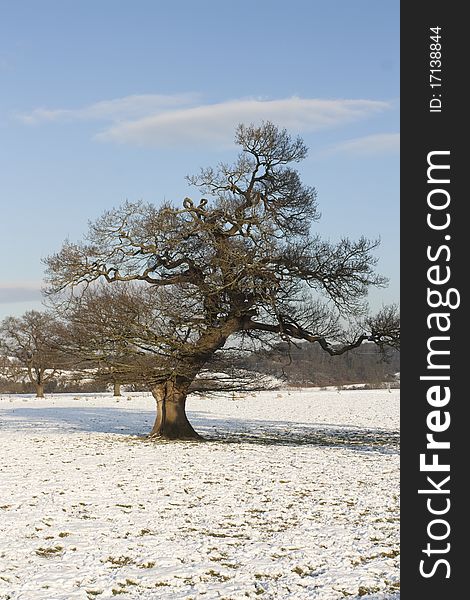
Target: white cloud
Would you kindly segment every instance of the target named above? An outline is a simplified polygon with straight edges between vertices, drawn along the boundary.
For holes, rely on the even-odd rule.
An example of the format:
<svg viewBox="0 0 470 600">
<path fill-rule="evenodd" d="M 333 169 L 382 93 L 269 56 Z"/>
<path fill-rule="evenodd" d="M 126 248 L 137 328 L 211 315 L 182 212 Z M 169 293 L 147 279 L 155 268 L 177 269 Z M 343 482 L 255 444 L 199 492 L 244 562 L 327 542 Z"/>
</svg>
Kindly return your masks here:
<svg viewBox="0 0 470 600">
<path fill-rule="evenodd" d="M 376 134 L 358 138 L 351 139 L 337 144 L 328 149 L 326 153 L 345 153 L 358 156 L 366 156 L 380 154 L 394 153 L 399 151 L 400 143 L 400 133 L 384 133 L 382 134 Z"/>
<path fill-rule="evenodd" d="M 314 131 L 343 124 L 365 118 L 391 107 L 387 102 L 368 100 L 352 100 L 342 99 L 336 100 L 291 98 L 275 100 L 243 99 L 168 111 L 134 120 L 119 123 L 94 136 L 98 140 L 139 145 L 164 146 L 182 143 L 207 142 L 229 143 L 233 138 L 233 132 L 237 124 L 241 122 L 248 123 L 269 120 L 292 131 L 301 132 Z"/>
<path fill-rule="evenodd" d="M 57 109 L 37 108 L 29 113 L 17 116 L 26 124 L 66 121 L 111 121 L 110 125 L 95 136 L 95 140 L 142 146 L 164 146 L 182 144 L 216 143 L 226 145 L 231 143 L 235 127 L 240 123 L 258 123 L 264 120 L 269 120 L 296 133 L 310 132 L 338 126 L 366 118 L 392 108 L 389 102 L 361 99 L 322 99 L 293 97 L 274 100 L 254 98 L 243 98 L 211 104 L 201 104 L 199 95 L 192 93 L 171 95 L 154 94 L 136 95 L 98 102 L 78 109 L 61 108 Z M 354 145 L 355 140 L 349 142 Z"/>
<path fill-rule="evenodd" d="M 171 95 L 148 94 L 140 95 L 132 95 L 116 99 L 101 101 L 78 109 L 56 109 L 38 108 L 29 113 L 18 115 L 19 119 L 27 124 L 34 124 L 45 122 L 83 120 L 107 120 L 116 121 L 132 119 L 136 119 L 165 110 L 173 109 L 179 106 L 189 106 L 198 100 L 199 95 L 190 93 Z"/>
</svg>

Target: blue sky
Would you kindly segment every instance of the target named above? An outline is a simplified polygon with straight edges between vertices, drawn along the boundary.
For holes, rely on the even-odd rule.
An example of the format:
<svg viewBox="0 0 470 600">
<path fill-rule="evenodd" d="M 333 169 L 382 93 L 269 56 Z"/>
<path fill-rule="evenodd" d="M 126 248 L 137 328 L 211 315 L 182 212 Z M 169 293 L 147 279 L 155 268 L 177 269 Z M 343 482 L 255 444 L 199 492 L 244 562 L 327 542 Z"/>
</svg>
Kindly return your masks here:
<svg viewBox="0 0 470 600">
<path fill-rule="evenodd" d="M 313 230 L 334 241 L 343 236 L 381 238 L 378 271 L 390 278 L 389 288 L 372 291 L 369 302 L 374 310 L 399 298 L 399 1 L 355 0 L 289 0 L 193 1 L 105 0 L 0 0 L 0 196 L 1 214 L 0 317 L 39 307 L 43 271 L 41 259 L 59 250 L 63 239 L 80 240 L 89 222 L 126 199 L 159 202 L 165 199 L 177 202 L 194 193 L 183 178 L 202 167 L 233 159 L 238 151 L 232 143 L 235 125 L 268 119 L 303 137 L 311 152 L 300 168 L 304 182 L 317 188 L 322 218 Z"/>
</svg>

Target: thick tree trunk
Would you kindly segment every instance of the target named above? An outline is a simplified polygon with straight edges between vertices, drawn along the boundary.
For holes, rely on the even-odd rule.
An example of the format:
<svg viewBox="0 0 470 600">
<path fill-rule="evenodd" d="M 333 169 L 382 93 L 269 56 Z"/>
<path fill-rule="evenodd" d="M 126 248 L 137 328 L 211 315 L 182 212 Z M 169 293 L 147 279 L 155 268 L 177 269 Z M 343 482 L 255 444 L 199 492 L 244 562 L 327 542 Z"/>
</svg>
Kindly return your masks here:
<svg viewBox="0 0 470 600">
<path fill-rule="evenodd" d="M 185 409 L 186 399 L 190 385 L 206 363 L 218 349 L 222 348 L 230 334 L 237 330 L 240 322 L 235 318 L 222 329 L 210 330 L 202 335 L 195 346 L 196 351 L 188 358 L 183 370 L 185 376 L 179 375 L 153 387 L 152 393 L 157 403 L 157 416 L 152 430 L 149 437 L 157 439 L 182 440 L 200 440 L 204 439 L 193 428 L 187 418 Z"/>
<path fill-rule="evenodd" d="M 113 385 L 113 396 L 121 396 L 121 384 L 117 382 L 114 382 Z"/>
<path fill-rule="evenodd" d="M 39 384 L 37 383 L 35 384 L 36 388 L 36 397 L 39 398 L 44 398 L 44 384 Z"/>
<path fill-rule="evenodd" d="M 187 418 L 185 408 L 186 401 L 189 385 L 187 382 L 183 383 L 168 381 L 153 388 L 152 392 L 157 404 L 157 414 L 155 423 L 149 437 L 157 439 L 182 440 L 201 440 L 202 438 L 193 428 Z"/>
</svg>

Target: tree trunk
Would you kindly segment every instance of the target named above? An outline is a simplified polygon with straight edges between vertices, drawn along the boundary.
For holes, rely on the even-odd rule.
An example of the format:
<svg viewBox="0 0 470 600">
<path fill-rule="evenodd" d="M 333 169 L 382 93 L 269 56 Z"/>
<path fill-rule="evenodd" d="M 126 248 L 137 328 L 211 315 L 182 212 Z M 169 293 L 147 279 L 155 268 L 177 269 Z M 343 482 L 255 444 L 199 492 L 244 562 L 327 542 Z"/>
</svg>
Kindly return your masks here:
<svg viewBox="0 0 470 600">
<path fill-rule="evenodd" d="M 176 440 L 201 440 L 202 438 L 193 428 L 187 418 L 185 410 L 186 399 L 189 386 L 188 382 L 181 383 L 172 381 L 168 381 L 153 388 L 152 393 L 157 403 L 157 416 L 149 438 Z"/>
<path fill-rule="evenodd" d="M 40 383 L 37 383 L 35 384 L 36 388 L 36 397 L 39 398 L 44 398 L 44 384 Z"/>
<path fill-rule="evenodd" d="M 118 397 L 116 396 L 121 396 L 121 384 L 117 382 L 114 382 L 113 385 L 113 396 Z"/>
</svg>

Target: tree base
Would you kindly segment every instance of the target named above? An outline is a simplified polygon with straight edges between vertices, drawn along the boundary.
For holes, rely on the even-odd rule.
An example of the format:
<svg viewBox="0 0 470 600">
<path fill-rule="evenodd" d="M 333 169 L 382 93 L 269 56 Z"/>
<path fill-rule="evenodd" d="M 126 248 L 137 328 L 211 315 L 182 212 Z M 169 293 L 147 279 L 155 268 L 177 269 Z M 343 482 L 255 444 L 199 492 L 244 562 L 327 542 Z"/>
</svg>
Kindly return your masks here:
<svg viewBox="0 0 470 600">
<path fill-rule="evenodd" d="M 194 429 L 187 418 L 185 409 L 187 390 L 188 386 L 177 386 L 171 380 L 157 386 L 151 391 L 157 403 L 157 414 L 154 426 L 149 435 L 149 439 L 159 440 L 184 441 L 202 441 L 203 439 Z"/>
<path fill-rule="evenodd" d="M 192 435 L 186 434 L 179 434 L 173 433 L 171 434 L 155 432 L 151 432 L 147 437 L 147 440 L 156 442 L 161 441 L 193 441 L 202 442 L 207 440 L 195 431 Z"/>
</svg>

